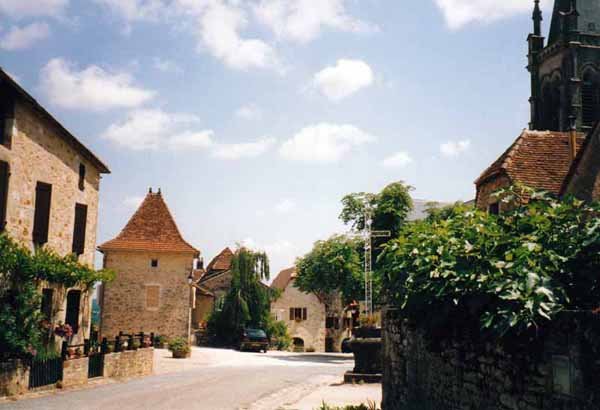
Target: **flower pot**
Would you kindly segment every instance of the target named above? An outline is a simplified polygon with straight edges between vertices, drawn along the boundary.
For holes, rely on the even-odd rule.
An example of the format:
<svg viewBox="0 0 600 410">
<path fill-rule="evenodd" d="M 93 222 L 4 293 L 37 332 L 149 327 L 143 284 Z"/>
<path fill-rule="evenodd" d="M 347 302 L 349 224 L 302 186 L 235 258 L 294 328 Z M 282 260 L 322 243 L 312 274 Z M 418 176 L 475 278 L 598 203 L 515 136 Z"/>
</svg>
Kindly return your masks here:
<svg viewBox="0 0 600 410">
<path fill-rule="evenodd" d="M 172 351 L 172 357 L 178 359 L 185 359 L 191 357 L 191 351 L 189 350 L 176 350 Z"/>
</svg>

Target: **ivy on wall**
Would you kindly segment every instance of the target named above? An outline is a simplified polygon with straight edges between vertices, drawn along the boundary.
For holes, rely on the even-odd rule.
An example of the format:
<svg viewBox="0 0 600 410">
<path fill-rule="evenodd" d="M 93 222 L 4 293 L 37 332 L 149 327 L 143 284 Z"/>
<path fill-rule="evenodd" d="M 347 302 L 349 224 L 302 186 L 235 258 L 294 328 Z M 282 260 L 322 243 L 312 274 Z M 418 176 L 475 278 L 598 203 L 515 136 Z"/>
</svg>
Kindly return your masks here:
<svg viewBox="0 0 600 410">
<path fill-rule="evenodd" d="M 535 334 L 537 329 L 552 320 L 562 311 L 592 311 L 600 306 L 600 203 L 587 204 L 574 198 L 558 199 L 524 188 L 511 188 L 497 194 L 511 210 L 496 216 L 470 208 L 457 206 L 441 214 L 407 225 L 398 238 L 389 243 L 380 259 L 381 272 L 385 272 L 384 285 L 393 301 L 400 307 L 406 317 L 434 331 L 443 328 L 449 329 L 471 323 L 477 324 L 481 334 L 493 337 L 523 334 Z M 526 197 L 528 204 L 521 204 Z"/>
<path fill-rule="evenodd" d="M 8 357 L 34 355 L 42 346 L 42 335 L 48 331 L 43 325 L 40 308 L 41 298 L 39 294 L 39 288 L 42 282 L 46 282 L 66 288 L 78 287 L 88 291 L 95 283 L 111 281 L 114 277 L 114 272 L 107 270 L 96 271 L 92 268 L 79 263 L 74 255 L 63 257 L 50 250 L 42 249 L 33 254 L 28 250 L 4 234 L 0 238 L 0 351 L 3 356 Z"/>
</svg>

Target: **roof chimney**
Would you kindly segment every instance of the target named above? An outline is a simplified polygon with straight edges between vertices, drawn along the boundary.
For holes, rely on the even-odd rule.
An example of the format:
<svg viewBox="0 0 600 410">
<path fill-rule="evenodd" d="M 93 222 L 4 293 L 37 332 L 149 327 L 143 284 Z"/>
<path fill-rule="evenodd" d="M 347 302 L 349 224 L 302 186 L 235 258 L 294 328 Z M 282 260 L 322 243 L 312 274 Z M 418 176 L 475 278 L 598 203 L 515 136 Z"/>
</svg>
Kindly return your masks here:
<svg viewBox="0 0 600 410">
<path fill-rule="evenodd" d="M 570 162 L 573 163 L 577 154 L 577 117 L 572 114 L 569 118 L 570 122 L 569 143 L 569 150 Z"/>
</svg>

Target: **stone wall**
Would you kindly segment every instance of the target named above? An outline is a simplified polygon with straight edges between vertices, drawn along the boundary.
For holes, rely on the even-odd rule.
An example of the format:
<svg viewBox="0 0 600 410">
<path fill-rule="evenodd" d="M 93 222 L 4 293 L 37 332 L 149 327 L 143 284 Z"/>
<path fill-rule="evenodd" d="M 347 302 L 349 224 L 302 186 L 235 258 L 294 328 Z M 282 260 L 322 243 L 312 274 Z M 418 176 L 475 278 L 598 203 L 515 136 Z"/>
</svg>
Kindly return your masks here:
<svg viewBox="0 0 600 410">
<path fill-rule="evenodd" d="M 494 203 L 498 202 L 498 198 L 491 196 L 500 189 L 509 187 L 512 183 L 510 179 L 505 174 L 501 174 L 501 175 L 491 178 L 480 184 L 477 188 L 477 192 L 476 205 L 478 209 L 484 210 L 488 210 L 489 206 Z"/>
<path fill-rule="evenodd" d="M 171 338 L 176 337 L 190 338 L 191 306 L 191 288 L 186 280 L 192 267 L 193 257 L 189 254 L 165 253 L 157 254 L 145 252 L 107 251 L 105 257 L 105 267 L 116 271 L 115 280 L 103 286 L 101 332 L 102 336 L 112 339 L 121 331 L 128 333 L 153 333 Z M 158 307 L 149 306 L 146 297 L 146 286 L 158 286 Z M 151 267 L 151 259 L 158 259 L 158 267 Z"/>
<path fill-rule="evenodd" d="M 81 385 L 86 384 L 88 380 L 89 359 L 86 357 L 83 358 L 71 359 L 63 362 L 63 379 L 62 383 L 63 387 L 69 387 Z"/>
<path fill-rule="evenodd" d="M 544 334 L 542 340 L 514 348 L 503 348 L 494 343 L 478 344 L 465 337 L 445 342 L 428 340 L 418 328 L 410 326 L 401 319 L 397 310 L 388 309 L 384 313 L 384 349 L 383 410 L 591 410 L 600 408 L 600 386 L 597 382 L 597 376 L 600 372 L 600 357 L 597 318 L 594 326 L 590 325 L 590 319 L 570 318 L 561 320 Z"/>
<path fill-rule="evenodd" d="M 22 365 L 21 361 L 17 360 L 12 360 L 8 362 L 0 362 L 0 397 L 7 396 L 13 396 L 26 393 L 28 389 L 29 381 L 29 369 Z"/>
<path fill-rule="evenodd" d="M 15 107 L 15 119 L 6 123 L 12 127 L 10 148 L 0 144 L 0 161 L 8 162 L 10 166 L 10 175 L 7 209 L 6 231 L 11 237 L 30 249 L 33 249 L 32 235 L 34 219 L 36 190 L 37 181 L 52 184 L 52 194 L 48 242 L 46 246 L 64 256 L 72 252 L 72 244 L 76 203 L 88 205 L 88 217 L 86 229 L 85 251 L 80 257 L 81 262 L 93 267 L 95 255 L 100 178 L 100 172 L 61 136 L 61 131 L 52 123 L 37 113 L 30 105 L 19 100 Z M 91 302 L 88 294 L 84 292 L 81 302 L 80 317 L 80 330 L 73 339 L 73 343 L 82 343 L 85 338 L 89 337 Z M 47 286 L 55 289 L 52 321 L 64 323 L 66 312 L 66 290 L 52 285 Z M 86 170 L 85 189 L 81 191 L 78 185 L 80 164 L 85 164 Z"/>
<path fill-rule="evenodd" d="M 292 338 L 299 338 L 303 340 L 305 349 L 314 348 L 316 352 L 325 352 L 326 326 L 326 315 L 325 306 L 316 295 L 302 292 L 298 288 L 294 286 L 294 281 L 291 281 L 286 288 L 279 299 L 272 303 L 271 308 L 272 314 L 279 320 L 285 322 L 288 327 L 289 333 Z M 307 320 L 298 321 L 294 320 L 290 320 L 289 311 L 290 308 L 307 308 Z"/>
<path fill-rule="evenodd" d="M 104 377 L 115 378 L 140 377 L 152 374 L 153 370 L 154 348 L 145 348 L 132 351 L 125 351 L 117 353 L 106 354 L 104 360 Z"/>
</svg>

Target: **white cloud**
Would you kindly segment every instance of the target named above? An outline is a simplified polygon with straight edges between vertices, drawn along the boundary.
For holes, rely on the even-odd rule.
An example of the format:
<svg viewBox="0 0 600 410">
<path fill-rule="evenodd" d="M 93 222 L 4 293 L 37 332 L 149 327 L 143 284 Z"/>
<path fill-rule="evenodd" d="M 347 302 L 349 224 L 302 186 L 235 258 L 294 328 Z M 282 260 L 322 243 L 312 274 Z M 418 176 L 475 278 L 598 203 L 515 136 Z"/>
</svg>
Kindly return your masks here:
<svg viewBox="0 0 600 410">
<path fill-rule="evenodd" d="M 471 144 L 470 140 L 464 140 L 460 141 L 450 141 L 446 143 L 440 145 L 440 151 L 443 156 L 448 157 L 456 157 L 465 152 L 469 149 Z"/>
<path fill-rule="evenodd" d="M 184 150 L 205 149 L 211 147 L 214 143 L 213 141 L 214 133 L 211 129 L 198 132 L 186 132 L 174 136 L 170 138 L 168 144 L 170 149 L 177 150 Z"/>
<path fill-rule="evenodd" d="M 162 147 L 180 148 L 186 145 L 204 148 L 205 146 L 197 142 L 203 140 L 210 131 L 193 134 L 186 134 L 183 128 L 199 121 L 197 117 L 187 114 L 175 114 L 153 109 L 143 109 L 130 112 L 123 122 L 112 124 L 101 136 L 120 146 L 134 150 L 156 150 Z"/>
<path fill-rule="evenodd" d="M 268 27 L 279 37 L 301 43 L 307 43 L 317 38 L 323 29 L 332 29 L 349 32 L 368 32 L 378 30 L 375 26 L 350 16 L 346 11 L 345 6 L 346 0 L 262 0 L 254 6 L 255 14 L 259 21 Z"/>
<path fill-rule="evenodd" d="M 213 147 L 212 156 L 219 159 L 228 160 L 236 160 L 244 158 L 255 158 L 267 152 L 277 141 L 273 138 L 264 137 L 254 142 L 229 144 L 217 144 Z"/>
<path fill-rule="evenodd" d="M 354 60 L 342 59 L 337 61 L 337 65 L 328 67 L 315 74 L 313 81 L 319 91 L 333 101 L 339 101 L 347 97 L 372 84 L 374 80 L 374 76 L 373 71 L 369 65 L 363 61 L 359 60 Z"/>
<path fill-rule="evenodd" d="M 205 49 L 230 68 L 242 70 L 247 70 L 253 68 L 262 68 L 281 69 L 275 49 L 264 41 L 256 38 L 243 38 L 240 33 L 248 24 L 247 14 L 239 1 L 209 0 L 200 1 L 188 0 L 178 0 L 179 9 L 196 19 L 196 34 L 200 42 L 199 50 Z"/>
<path fill-rule="evenodd" d="M 0 13 L 14 18 L 37 17 L 46 16 L 59 17 L 64 14 L 64 12 L 69 3 L 69 0 L 0 0 Z"/>
<path fill-rule="evenodd" d="M 94 0 L 96 3 L 101 4 L 107 7 L 116 14 L 120 16 L 127 22 L 144 21 L 156 21 L 166 13 L 166 6 L 164 2 L 160 0 Z"/>
<path fill-rule="evenodd" d="M 294 211 L 297 207 L 296 203 L 293 200 L 285 198 L 276 203 L 276 204 L 274 208 L 275 211 L 280 214 L 288 214 Z"/>
<path fill-rule="evenodd" d="M 124 207 L 128 210 L 135 210 L 139 208 L 144 199 L 144 197 L 140 196 L 129 196 L 124 199 L 123 203 Z"/>
<path fill-rule="evenodd" d="M 155 96 L 155 92 L 132 85 L 133 81 L 132 77 L 126 73 L 110 73 L 97 66 L 93 65 L 79 71 L 71 64 L 62 59 L 53 59 L 42 69 L 40 77 L 41 88 L 52 103 L 67 109 L 85 109 L 97 111 L 102 111 L 114 108 L 128 108 L 137 107 L 150 100 Z"/>
<path fill-rule="evenodd" d="M 21 28 L 16 26 L 12 27 L 10 31 L 4 35 L 0 42 L 0 48 L 11 51 L 29 48 L 39 41 L 47 38 L 50 34 L 50 29 L 47 23 L 33 23 Z"/>
<path fill-rule="evenodd" d="M 519 0 L 435 0 L 436 5 L 440 8 L 445 18 L 448 27 L 454 30 L 459 29 L 470 23 L 476 22 L 487 23 L 518 14 L 532 11 L 534 2 Z M 552 0 L 542 0 L 542 5 L 550 7 Z"/>
<path fill-rule="evenodd" d="M 184 71 L 182 67 L 173 61 L 159 58 L 155 58 L 153 64 L 155 69 L 162 72 L 166 73 L 179 74 L 183 74 Z"/>
<path fill-rule="evenodd" d="M 321 123 L 316 125 L 305 127 L 280 147 L 280 154 L 285 158 L 291 160 L 321 162 L 336 162 L 340 160 L 347 154 L 357 147 L 375 141 L 377 138 L 352 125 L 341 125 L 325 123 Z"/>
<path fill-rule="evenodd" d="M 413 161 L 412 157 L 406 152 L 398 152 L 388 157 L 383 161 L 383 165 L 388 168 L 401 168 L 406 166 L 412 163 Z"/>
<path fill-rule="evenodd" d="M 254 104 L 248 104 L 243 106 L 236 110 L 235 115 L 236 117 L 247 120 L 256 120 L 262 118 L 262 111 L 259 107 Z"/>
<path fill-rule="evenodd" d="M 271 268 L 274 275 L 270 278 L 274 280 L 274 277 L 280 270 L 294 266 L 295 260 L 302 253 L 298 247 L 288 240 L 284 239 L 279 240 L 268 243 L 261 243 L 251 237 L 248 237 L 241 241 L 241 245 L 252 250 L 258 250 L 266 252 L 269 258 Z"/>
</svg>

